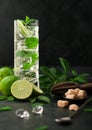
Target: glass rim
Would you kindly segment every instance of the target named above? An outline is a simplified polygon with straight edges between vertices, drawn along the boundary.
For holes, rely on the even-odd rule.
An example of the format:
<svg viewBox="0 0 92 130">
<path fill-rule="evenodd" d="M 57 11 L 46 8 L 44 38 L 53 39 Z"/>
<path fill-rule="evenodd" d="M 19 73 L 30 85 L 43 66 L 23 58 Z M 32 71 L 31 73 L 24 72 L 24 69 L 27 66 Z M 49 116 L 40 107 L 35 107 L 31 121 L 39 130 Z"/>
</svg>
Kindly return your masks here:
<svg viewBox="0 0 92 130">
<path fill-rule="evenodd" d="M 26 26 L 39 26 L 39 20 L 38 19 L 35 19 L 35 21 Z M 16 21 L 19 20 L 23 20 L 21 19 L 14 19 L 14 23 L 18 22 Z"/>
</svg>

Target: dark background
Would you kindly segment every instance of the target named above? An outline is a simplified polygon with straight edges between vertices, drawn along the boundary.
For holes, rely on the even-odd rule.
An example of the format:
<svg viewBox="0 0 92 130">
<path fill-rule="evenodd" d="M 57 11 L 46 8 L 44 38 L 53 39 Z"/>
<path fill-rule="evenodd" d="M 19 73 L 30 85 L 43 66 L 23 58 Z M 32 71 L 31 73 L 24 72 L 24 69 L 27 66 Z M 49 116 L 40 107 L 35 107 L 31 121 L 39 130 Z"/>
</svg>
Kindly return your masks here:
<svg viewBox="0 0 92 130">
<path fill-rule="evenodd" d="M 83 66 L 92 66 L 92 0 L 0 0 L 0 66 L 4 66 L 9 65 L 13 66 L 13 60 L 14 53 L 13 55 L 14 37 L 14 32 L 13 34 L 14 28 L 13 23 L 14 19 L 24 19 L 26 15 L 27 15 L 33 18 L 39 19 L 40 27 L 39 35 L 40 39 L 40 65 L 49 65 L 54 66 L 59 64 L 58 57 L 63 57 L 67 59 L 70 63 L 71 65 L 76 66 L 76 65 Z"/>
</svg>

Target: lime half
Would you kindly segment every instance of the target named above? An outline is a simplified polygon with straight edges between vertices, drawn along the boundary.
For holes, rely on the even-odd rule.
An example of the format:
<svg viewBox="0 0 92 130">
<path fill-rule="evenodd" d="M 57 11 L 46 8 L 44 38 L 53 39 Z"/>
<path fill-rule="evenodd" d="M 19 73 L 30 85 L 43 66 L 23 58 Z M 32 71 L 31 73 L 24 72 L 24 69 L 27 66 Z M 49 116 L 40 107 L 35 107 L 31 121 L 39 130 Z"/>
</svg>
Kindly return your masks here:
<svg viewBox="0 0 92 130">
<path fill-rule="evenodd" d="M 32 88 L 32 84 L 30 84 L 30 82 L 26 80 L 22 79 L 20 80 L 18 80 L 13 83 L 11 87 L 11 92 L 14 97 L 18 99 L 26 99 L 31 96 L 33 87 Z"/>
</svg>

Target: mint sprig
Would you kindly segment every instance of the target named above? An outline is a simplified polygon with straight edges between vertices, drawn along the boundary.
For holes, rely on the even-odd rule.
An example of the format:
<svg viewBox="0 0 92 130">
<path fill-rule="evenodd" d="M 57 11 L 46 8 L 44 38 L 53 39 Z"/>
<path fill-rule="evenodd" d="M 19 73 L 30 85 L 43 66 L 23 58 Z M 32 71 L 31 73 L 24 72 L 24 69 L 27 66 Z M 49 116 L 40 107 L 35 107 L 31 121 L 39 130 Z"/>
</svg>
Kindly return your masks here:
<svg viewBox="0 0 92 130">
<path fill-rule="evenodd" d="M 36 19 L 29 18 L 31 17 L 26 16 L 24 21 L 23 19 L 22 22 L 25 26 L 31 25 L 30 24 L 36 21 L 34 20 Z"/>
</svg>

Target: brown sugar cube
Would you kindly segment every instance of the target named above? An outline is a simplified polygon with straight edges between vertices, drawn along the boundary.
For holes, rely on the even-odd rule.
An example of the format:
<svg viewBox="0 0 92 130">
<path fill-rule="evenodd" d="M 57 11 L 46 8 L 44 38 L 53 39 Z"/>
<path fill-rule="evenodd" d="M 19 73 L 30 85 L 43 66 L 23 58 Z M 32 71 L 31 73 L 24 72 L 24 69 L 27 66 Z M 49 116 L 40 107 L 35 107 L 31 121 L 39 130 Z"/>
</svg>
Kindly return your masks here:
<svg viewBox="0 0 92 130">
<path fill-rule="evenodd" d="M 76 97 L 76 95 L 74 94 L 70 94 L 66 95 L 66 98 L 69 99 L 75 99 Z"/>
<path fill-rule="evenodd" d="M 72 111 L 78 111 L 79 107 L 79 106 L 75 104 L 71 104 L 69 107 L 69 110 Z"/>
<path fill-rule="evenodd" d="M 57 106 L 60 107 L 62 107 L 63 108 L 68 106 L 69 102 L 65 100 L 58 100 L 57 102 Z"/>
<path fill-rule="evenodd" d="M 81 89 L 77 88 L 74 90 L 76 95 L 77 97 L 77 95 L 80 90 Z"/>
<path fill-rule="evenodd" d="M 78 99 L 84 99 L 87 95 L 86 91 L 82 90 L 80 90 L 77 95 Z"/>
<path fill-rule="evenodd" d="M 74 93 L 74 89 L 68 89 L 68 91 L 66 92 L 70 93 Z"/>
<path fill-rule="evenodd" d="M 65 94 L 66 97 L 68 94 L 74 94 L 74 89 L 68 89 L 68 90 Z"/>
</svg>

